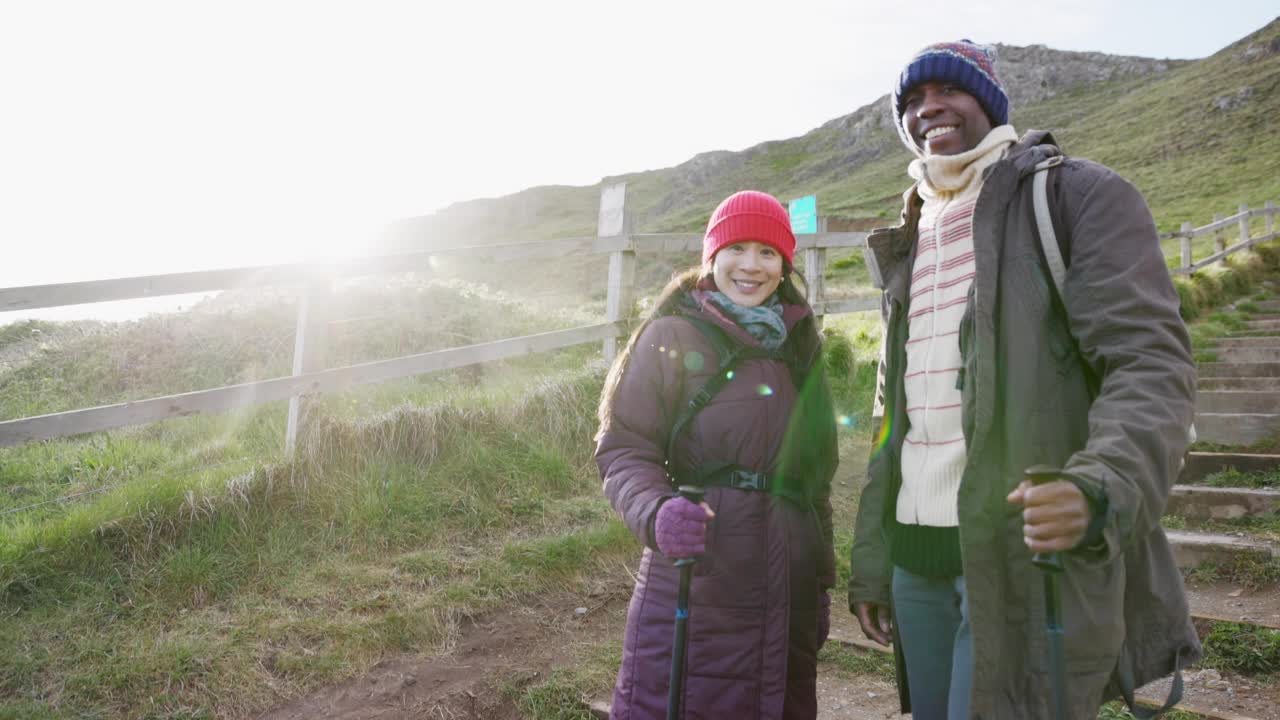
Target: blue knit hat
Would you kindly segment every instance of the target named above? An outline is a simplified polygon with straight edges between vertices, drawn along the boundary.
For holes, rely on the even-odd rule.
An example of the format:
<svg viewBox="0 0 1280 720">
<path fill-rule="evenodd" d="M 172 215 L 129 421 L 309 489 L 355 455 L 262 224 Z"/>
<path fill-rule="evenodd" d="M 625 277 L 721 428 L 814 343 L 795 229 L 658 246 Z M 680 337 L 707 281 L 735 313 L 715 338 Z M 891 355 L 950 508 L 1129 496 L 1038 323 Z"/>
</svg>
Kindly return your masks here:
<svg viewBox="0 0 1280 720">
<path fill-rule="evenodd" d="M 975 98 L 991 120 L 993 127 L 1008 124 L 1009 98 L 994 71 L 994 51 L 966 39 L 958 42 L 937 43 L 926 47 L 916 54 L 903 70 L 894 89 L 892 98 L 895 120 L 899 135 L 908 146 L 914 150 L 915 146 L 902 127 L 903 97 L 908 90 L 924 82 L 946 82 L 958 85 Z"/>
</svg>

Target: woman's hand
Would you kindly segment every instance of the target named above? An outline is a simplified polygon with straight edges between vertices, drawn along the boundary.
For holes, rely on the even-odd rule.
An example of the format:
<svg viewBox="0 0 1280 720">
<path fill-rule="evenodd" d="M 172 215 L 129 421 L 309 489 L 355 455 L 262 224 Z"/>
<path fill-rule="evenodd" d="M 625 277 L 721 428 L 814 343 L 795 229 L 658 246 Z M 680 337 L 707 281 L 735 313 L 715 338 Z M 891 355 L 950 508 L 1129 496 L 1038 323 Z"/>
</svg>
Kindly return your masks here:
<svg viewBox="0 0 1280 720">
<path fill-rule="evenodd" d="M 696 504 L 683 497 L 677 496 L 663 503 L 658 510 L 654 522 L 655 543 L 662 554 L 671 559 L 680 559 L 692 557 L 705 552 L 706 525 L 709 520 L 714 517 L 714 513 L 706 502 Z"/>
</svg>

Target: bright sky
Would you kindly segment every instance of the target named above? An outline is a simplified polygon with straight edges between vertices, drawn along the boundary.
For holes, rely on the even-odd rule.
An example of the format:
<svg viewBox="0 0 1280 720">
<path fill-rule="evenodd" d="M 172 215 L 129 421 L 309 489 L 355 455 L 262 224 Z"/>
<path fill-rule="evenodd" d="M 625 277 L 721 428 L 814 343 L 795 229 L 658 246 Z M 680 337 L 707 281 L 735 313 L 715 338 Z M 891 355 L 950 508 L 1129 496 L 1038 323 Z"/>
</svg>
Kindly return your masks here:
<svg viewBox="0 0 1280 720">
<path fill-rule="evenodd" d="M 985 2 L 810 0 L 589 0 L 402 2 L 116 0 L 112 2 L 47 0 L 0 5 L 0 228 L 6 259 L 0 266 L 0 287 L 354 254 L 391 219 L 433 212 L 455 201 L 503 195 L 542 184 L 591 185 L 607 175 L 675 165 L 704 150 L 740 150 L 763 141 L 799 135 L 886 93 L 903 62 L 924 43 L 967 36 L 978 41 L 1159 57 L 1203 58 L 1275 18 L 1275 0 L 1056 1 L 989 0 Z"/>
</svg>

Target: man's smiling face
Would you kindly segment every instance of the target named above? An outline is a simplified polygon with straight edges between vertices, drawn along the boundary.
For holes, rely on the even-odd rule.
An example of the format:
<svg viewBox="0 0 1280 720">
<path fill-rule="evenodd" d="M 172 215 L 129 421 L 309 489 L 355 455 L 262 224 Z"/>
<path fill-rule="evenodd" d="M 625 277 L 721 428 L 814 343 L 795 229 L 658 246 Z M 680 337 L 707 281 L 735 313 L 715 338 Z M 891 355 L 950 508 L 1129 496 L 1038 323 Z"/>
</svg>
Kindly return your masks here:
<svg viewBox="0 0 1280 720">
<path fill-rule="evenodd" d="M 953 155 L 965 152 L 977 146 L 992 128 L 991 122 L 978 101 L 966 91 L 952 83 L 927 81 L 917 85 L 904 94 L 902 122 L 908 136 L 926 155 Z"/>
</svg>

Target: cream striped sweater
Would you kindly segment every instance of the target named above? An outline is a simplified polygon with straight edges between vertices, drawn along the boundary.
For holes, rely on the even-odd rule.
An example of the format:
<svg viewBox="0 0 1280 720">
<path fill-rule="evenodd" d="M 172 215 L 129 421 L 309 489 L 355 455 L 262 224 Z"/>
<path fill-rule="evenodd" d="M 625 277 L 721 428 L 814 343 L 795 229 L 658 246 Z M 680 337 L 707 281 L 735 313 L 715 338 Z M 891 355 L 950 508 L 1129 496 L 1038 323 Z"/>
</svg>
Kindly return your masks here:
<svg viewBox="0 0 1280 720">
<path fill-rule="evenodd" d="M 900 524 L 946 527 L 958 526 L 957 496 L 967 453 L 961 426 L 961 392 L 956 386 L 961 360 L 957 335 L 974 275 L 973 212 L 982 181 L 982 171 L 998 160 L 1017 137 L 1013 128 L 1007 125 L 994 128 L 975 149 L 959 155 L 930 157 L 913 161 L 908 172 L 919 182 L 918 191 L 924 202 L 920 216 L 916 254 L 910 288 L 905 395 L 910 427 L 901 450 L 902 486 L 897 498 L 896 519 Z"/>
</svg>

